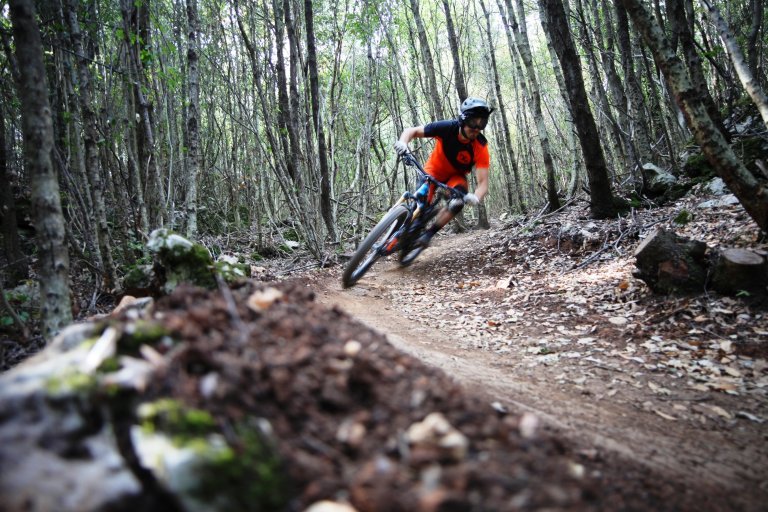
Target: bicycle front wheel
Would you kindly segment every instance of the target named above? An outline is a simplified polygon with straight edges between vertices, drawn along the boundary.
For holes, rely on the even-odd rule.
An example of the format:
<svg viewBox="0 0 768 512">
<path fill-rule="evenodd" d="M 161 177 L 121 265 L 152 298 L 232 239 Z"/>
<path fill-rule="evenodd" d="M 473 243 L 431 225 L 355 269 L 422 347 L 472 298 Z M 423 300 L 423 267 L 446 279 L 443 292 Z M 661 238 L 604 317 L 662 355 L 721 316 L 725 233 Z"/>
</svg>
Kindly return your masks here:
<svg viewBox="0 0 768 512">
<path fill-rule="evenodd" d="M 398 205 L 390 210 L 379 222 L 358 247 L 345 268 L 342 278 L 343 288 L 348 288 L 356 284 L 357 282 L 382 255 L 391 254 L 398 242 L 392 237 L 407 220 L 410 212 L 404 205 Z"/>
</svg>

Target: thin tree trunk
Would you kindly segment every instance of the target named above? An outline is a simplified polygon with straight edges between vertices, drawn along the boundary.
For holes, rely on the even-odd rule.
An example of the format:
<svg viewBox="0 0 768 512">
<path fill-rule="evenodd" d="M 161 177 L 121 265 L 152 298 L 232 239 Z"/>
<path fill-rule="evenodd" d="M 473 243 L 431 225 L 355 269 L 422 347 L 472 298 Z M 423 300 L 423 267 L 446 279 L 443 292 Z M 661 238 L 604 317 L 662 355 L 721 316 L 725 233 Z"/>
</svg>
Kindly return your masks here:
<svg viewBox="0 0 768 512">
<path fill-rule="evenodd" d="M 235 1 L 236 19 L 241 36 L 246 47 L 251 65 L 253 77 L 253 82 L 256 86 L 258 102 L 264 119 L 264 133 L 273 153 L 282 151 L 284 158 L 278 158 L 273 167 L 277 177 L 277 182 L 282 191 L 291 212 L 299 220 L 304 230 L 309 251 L 318 259 L 323 257 L 321 245 L 314 229 L 314 225 L 310 218 L 311 213 L 306 204 L 300 185 L 291 174 L 291 167 L 295 173 L 296 167 L 289 147 L 281 142 L 271 126 L 276 125 L 282 130 L 287 130 L 287 121 L 281 118 L 286 114 L 282 109 L 287 108 L 287 93 L 284 88 L 286 84 L 283 55 L 278 44 L 277 49 L 278 63 L 277 67 L 278 77 L 278 103 L 282 104 L 278 112 L 278 121 L 269 118 L 269 114 L 274 111 L 274 98 L 267 98 L 269 89 L 265 86 L 256 48 L 251 41 L 239 12 L 239 3 Z M 282 34 L 282 16 L 278 4 L 274 3 L 276 9 L 274 14 L 275 28 L 278 34 Z M 268 48 L 264 51 L 268 56 L 272 49 Z"/>
<path fill-rule="evenodd" d="M 440 98 L 440 95 L 438 90 L 434 64 L 425 28 L 420 15 L 418 0 L 410 0 L 411 9 L 413 13 L 420 45 L 421 49 L 421 54 L 427 80 L 429 92 L 429 97 L 432 107 L 432 114 L 434 118 L 441 119 L 445 117 Z"/>
<path fill-rule="evenodd" d="M 136 138 L 139 168 L 144 170 L 142 182 L 146 187 L 145 196 L 149 218 L 148 222 L 151 227 L 160 227 L 164 225 L 166 214 L 164 203 L 161 199 L 163 195 L 161 185 L 161 172 L 159 164 L 152 115 L 152 107 L 145 91 L 150 90 L 139 54 L 140 46 L 150 51 L 149 45 L 148 4 L 135 3 L 131 0 L 121 0 L 121 9 L 123 18 L 124 40 L 127 50 L 127 58 L 130 82 L 133 87 L 134 99 L 137 109 Z M 133 40 L 132 36 L 139 36 Z"/>
<path fill-rule="evenodd" d="M 448 0 L 443 0 L 442 3 L 446 18 L 446 25 L 451 52 L 455 79 L 455 84 L 460 104 L 468 97 L 467 87 L 461 64 L 459 53 L 458 38 L 455 30 L 450 6 Z"/>
<path fill-rule="evenodd" d="M 97 228 L 97 240 L 99 250 L 96 255 L 99 267 L 103 270 L 105 279 L 104 286 L 108 289 L 117 286 L 117 274 L 115 265 L 112 255 L 112 249 L 104 195 L 104 188 L 98 144 L 100 139 L 96 115 L 93 108 L 92 76 L 88 67 L 89 61 L 86 55 L 79 23 L 77 16 L 77 4 L 72 0 L 67 0 L 66 13 L 79 76 L 79 102 L 84 131 L 84 140 L 86 160 L 86 166 L 94 210 L 94 218 Z"/>
<path fill-rule="evenodd" d="M 557 191 L 552 153 L 541 106 L 540 88 L 534 67 L 525 24 L 525 13 L 522 0 L 517 0 L 518 17 L 524 22 L 518 25 L 513 9 L 511 0 L 506 0 L 508 16 L 516 39 L 518 50 L 527 72 L 527 76 L 532 94 L 532 108 L 535 120 L 547 181 L 547 195 L 550 213 L 558 210 L 561 206 Z"/>
<path fill-rule="evenodd" d="M 592 27 L 593 23 L 588 22 L 583 5 L 581 0 L 576 1 L 576 15 L 586 58 L 589 68 L 589 74 L 593 77 L 592 82 L 591 94 L 596 112 L 596 122 L 605 134 L 601 141 L 607 161 L 611 163 L 609 168 L 613 170 L 611 174 L 615 179 L 615 169 L 626 167 L 626 155 L 624 151 L 623 137 L 612 110 L 606 89 L 603 85 L 603 79 L 594 50 L 595 45 L 592 39 L 592 33 L 599 29 Z M 619 156 L 614 156 L 617 151 Z"/>
<path fill-rule="evenodd" d="M 526 213 L 526 205 L 523 198 L 518 168 L 515 153 L 511 141 L 512 139 L 504 100 L 501 89 L 501 83 L 499 76 L 495 50 L 491 33 L 490 14 L 487 9 L 484 2 L 480 0 L 480 4 L 486 24 L 485 31 L 488 43 L 487 47 L 489 52 L 495 92 L 498 104 L 498 108 L 501 119 L 503 148 L 508 156 L 509 164 L 512 170 L 513 178 L 510 183 L 511 187 L 507 190 L 510 209 L 514 206 L 512 190 L 514 190 L 514 195 L 517 199 L 517 204 L 518 208 L 521 213 Z"/>
<path fill-rule="evenodd" d="M 768 128 L 768 98 L 763 90 L 760 86 L 759 81 L 745 61 L 744 56 L 741 50 L 730 31 L 725 21 L 720 14 L 719 9 L 708 0 L 701 0 L 702 5 L 706 8 L 708 15 L 710 19 L 716 27 L 719 35 L 726 49 L 743 87 L 758 108 L 766 128 Z"/>
<path fill-rule="evenodd" d="M 319 77 L 318 73 L 314 26 L 314 16 L 312 4 L 312 0 L 305 0 L 304 6 L 308 60 L 307 64 L 309 72 L 313 123 L 317 139 L 320 176 L 320 209 L 326 228 L 331 239 L 336 241 L 337 237 L 334 214 L 332 205 L 333 185 L 330 175 L 325 137 L 324 125 L 321 118 Z"/>
<path fill-rule="evenodd" d="M 615 212 L 611 187 L 601 146 L 597 142 L 599 138 L 593 115 L 589 107 L 579 59 L 573 41 L 561 0 L 539 0 L 540 11 L 544 30 L 549 30 L 563 73 L 569 95 L 576 125 L 589 178 L 590 208 L 592 216 L 596 218 L 608 218 L 613 216 Z"/>
<path fill-rule="evenodd" d="M 648 132 L 648 124 L 643 93 L 635 71 L 629 28 L 626 10 L 615 0 L 613 0 L 616 16 L 617 37 L 626 92 L 627 107 L 629 124 L 627 128 L 629 138 L 634 141 L 634 145 L 640 165 L 651 161 L 651 144 Z"/>
<path fill-rule="evenodd" d="M 693 32 L 693 11 L 691 0 L 667 0 L 666 2 L 671 29 L 680 41 L 686 61 L 689 78 L 702 101 L 706 106 L 710 117 L 727 140 L 730 140 L 730 135 L 724 125 L 718 108 L 711 96 L 706 84 L 706 78 L 702 67 L 701 58 L 696 48 Z"/>
<path fill-rule="evenodd" d="M 759 79 L 761 75 L 761 69 L 759 63 L 761 53 L 765 51 L 765 46 L 759 44 L 759 36 L 763 28 L 764 0 L 750 0 L 750 4 L 752 17 L 752 22 L 747 37 L 747 48 L 749 49 L 748 64 L 751 74 Z"/>
<path fill-rule="evenodd" d="M 197 183 L 200 166 L 200 147 L 199 120 L 200 116 L 199 81 L 199 19 L 197 5 L 197 0 L 187 0 L 186 6 L 188 29 L 188 45 L 187 54 L 189 93 L 189 101 L 186 128 L 186 136 L 188 144 L 186 159 L 187 167 L 186 171 L 187 187 L 185 200 L 186 220 L 186 235 L 192 239 L 196 239 L 198 234 L 197 212 L 198 208 L 198 188 Z"/>
<path fill-rule="evenodd" d="M 8 171 L 8 156 L 6 134 L 6 125 L 4 113 L 4 105 L 0 105 L 0 183 L 5 184 L 0 187 L 0 206 L 2 213 L 2 236 L 4 253 L 7 259 L 6 281 L 10 287 L 15 287 L 22 279 L 26 279 L 29 275 L 26 255 L 22 252 L 18 230 L 16 209 L 12 185 L 13 181 Z"/>
<path fill-rule="evenodd" d="M 708 114 L 707 109 L 696 92 L 695 86 L 690 82 L 682 62 L 672 49 L 661 28 L 642 3 L 638 0 L 620 0 L 653 53 L 655 61 L 664 74 L 672 89 L 675 97 L 694 133 L 694 137 L 711 164 L 740 201 L 746 210 L 762 230 L 768 230 L 768 188 L 757 180 L 745 167 L 735 154 Z"/>
<path fill-rule="evenodd" d="M 516 97 L 515 101 L 517 105 L 528 104 L 532 101 L 518 53 L 515 49 L 514 37 L 510 27 L 511 25 L 505 12 L 505 8 L 502 0 L 497 0 L 497 3 L 506 35 L 508 51 L 515 70 L 517 79 L 516 82 L 519 86 L 514 88 Z M 525 145 L 524 149 L 520 149 L 523 140 L 518 139 L 518 154 L 522 163 L 519 167 L 527 169 L 529 190 L 528 199 L 534 202 L 536 197 L 535 184 L 538 178 L 535 173 L 534 165 L 531 162 L 530 145 Z M 528 109 L 522 108 L 517 108 L 516 124 L 519 133 L 527 133 L 529 124 L 527 119 Z M 518 98 L 521 90 L 523 99 Z"/>
<path fill-rule="evenodd" d="M 289 73 L 288 78 L 289 106 L 287 113 L 287 120 L 289 127 L 291 150 L 297 163 L 297 171 L 299 191 L 303 196 L 303 189 L 304 176 L 302 175 L 301 162 L 303 162 L 303 157 L 301 146 L 299 123 L 300 109 L 299 105 L 300 97 L 298 90 L 298 74 L 297 70 L 300 66 L 298 48 L 295 27 L 295 22 L 291 13 L 291 0 L 282 0 L 283 4 L 284 26 L 288 40 L 289 55 L 288 66 Z"/>
<path fill-rule="evenodd" d="M 59 187 L 52 163 L 53 136 L 51 112 L 48 96 L 42 44 L 35 16 L 34 2 L 30 0 L 10 0 L 10 9 L 17 60 L 21 65 L 18 86 L 18 95 L 21 101 L 25 161 L 30 178 L 32 204 L 38 249 L 42 330 L 44 338 L 49 340 L 61 329 L 72 321 L 69 276 L 69 258 L 65 237 L 64 221 L 60 202 Z"/>
</svg>

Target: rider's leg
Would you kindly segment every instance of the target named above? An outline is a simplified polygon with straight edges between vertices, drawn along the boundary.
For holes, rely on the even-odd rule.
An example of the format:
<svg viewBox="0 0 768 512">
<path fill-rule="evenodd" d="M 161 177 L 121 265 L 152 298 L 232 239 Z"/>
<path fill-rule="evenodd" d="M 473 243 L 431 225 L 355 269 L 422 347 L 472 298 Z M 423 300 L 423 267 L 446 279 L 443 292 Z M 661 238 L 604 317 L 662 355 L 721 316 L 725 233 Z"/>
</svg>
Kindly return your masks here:
<svg viewBox="0 0 768 512">
<path fill-rule="evenodd" d="M 453 219 L 463 208 L 464 204 L 461 199 L 454 199 L 449 202 L 448 206 L 444 207 L 438 213 L 434 224 L 427 229 L 418 240 L 419 245 L 428 246 L 433 236 Z M 459 184 L 454 188 L 466 192 L 466 187 Z"/>
</svg>

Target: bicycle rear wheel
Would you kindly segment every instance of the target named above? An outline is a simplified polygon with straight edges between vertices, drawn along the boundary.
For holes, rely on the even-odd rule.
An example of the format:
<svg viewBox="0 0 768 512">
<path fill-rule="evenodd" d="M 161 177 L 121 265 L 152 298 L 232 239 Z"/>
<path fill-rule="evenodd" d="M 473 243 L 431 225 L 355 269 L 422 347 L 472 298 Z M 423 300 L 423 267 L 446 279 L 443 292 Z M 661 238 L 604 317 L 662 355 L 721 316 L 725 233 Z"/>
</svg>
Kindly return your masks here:
<svg viewBox="0 0 768 512">
<path fill-rule="evenodd" d="M 397 240 L 393 240 L 392 236 L 406 221 L 410 212 L 404 205 L 398 205 L 390 210 L 378 223 L 358 247 L 343 271 L 342 282 L 345 289 L 354 285 L 382 255 L 390 254 L 397 244 Z"/>
</svg>

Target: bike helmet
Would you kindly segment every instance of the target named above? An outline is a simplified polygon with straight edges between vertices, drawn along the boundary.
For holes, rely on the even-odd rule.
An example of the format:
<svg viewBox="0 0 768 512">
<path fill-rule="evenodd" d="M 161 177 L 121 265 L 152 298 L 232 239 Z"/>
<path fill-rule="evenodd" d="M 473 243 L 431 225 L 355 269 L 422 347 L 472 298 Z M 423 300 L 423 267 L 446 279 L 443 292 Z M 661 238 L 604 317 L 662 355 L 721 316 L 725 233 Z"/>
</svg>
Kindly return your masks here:
<svg viewBox="0 0 768 512">
<path fill-rule="evenodd" d="M 495 109 L 490 107 L 486 101 L 478 98 L 469 97 L 464 100 L 460 107 L 459 121 L 463 124 L 468 119 L 475 117 L 482 117 L 487 118 Z"/>
</svg>

